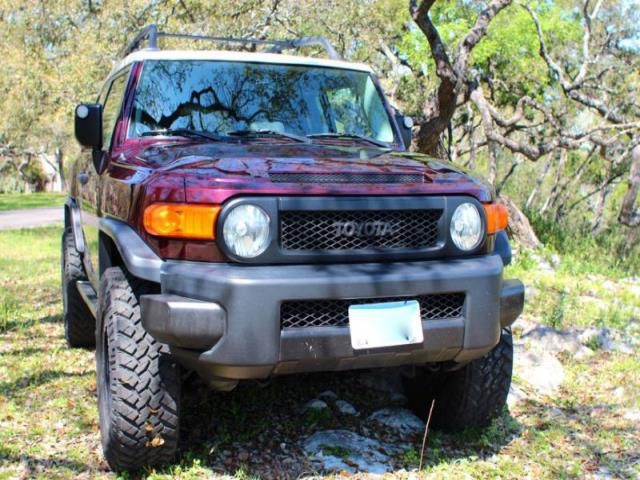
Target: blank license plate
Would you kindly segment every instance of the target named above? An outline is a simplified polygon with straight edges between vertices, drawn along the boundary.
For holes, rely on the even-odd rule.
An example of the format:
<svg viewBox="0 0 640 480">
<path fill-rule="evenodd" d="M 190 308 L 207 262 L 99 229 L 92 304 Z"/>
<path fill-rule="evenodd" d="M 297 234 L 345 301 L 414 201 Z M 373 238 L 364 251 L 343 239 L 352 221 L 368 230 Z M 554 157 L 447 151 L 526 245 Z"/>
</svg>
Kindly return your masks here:
<svg viewBox="0 0 640 480">
<path fill-rule="evenodd" d="M 423 334 L 419 303 L 413 299 L 412 301 L 404 301 L 357 305 L 351 305 L 348 310 L 352 349 L 358 350 L 415 344 L 423 343 Z"/>
</svg>

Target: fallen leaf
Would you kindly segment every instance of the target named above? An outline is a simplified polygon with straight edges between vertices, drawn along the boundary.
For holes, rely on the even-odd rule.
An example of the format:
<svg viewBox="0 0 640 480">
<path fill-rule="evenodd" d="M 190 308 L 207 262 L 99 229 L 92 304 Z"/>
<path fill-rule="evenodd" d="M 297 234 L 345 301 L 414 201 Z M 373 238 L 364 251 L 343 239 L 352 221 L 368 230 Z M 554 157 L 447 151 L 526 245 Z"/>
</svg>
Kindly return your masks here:
<svg viewBox="0 0 640 480">
<path fill-rule="evenodd" d="M 146 447 L 149 447 L 154 448 L 162 446 L 165 442 L 163 438 L 160 435 L 156 435 L 151 441 L 146 443 Z"/>
</svg>

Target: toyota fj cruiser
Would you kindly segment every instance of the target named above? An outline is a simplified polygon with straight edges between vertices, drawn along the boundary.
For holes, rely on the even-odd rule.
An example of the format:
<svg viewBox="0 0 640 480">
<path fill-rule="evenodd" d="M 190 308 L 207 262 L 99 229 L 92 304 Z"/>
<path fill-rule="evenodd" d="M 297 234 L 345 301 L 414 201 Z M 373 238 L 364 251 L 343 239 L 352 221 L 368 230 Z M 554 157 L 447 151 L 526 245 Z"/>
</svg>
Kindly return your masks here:
<svg viewBox="0 0 640 480">
<path fill-rule="evenodd" d="M 446 430 L 485 424 L 503 409 L 511 381 L 513 354 L 510 326 L 523 309 L 524 287 L 518 280 L 502 280 L 503 267 L 510 262 L 506 212 L 488 185 L 447 162 L 408 152 L 412 123 L 389 106 L 369 66 L 341 61 L 325 38 L 308 38 L 282 42 L 166 34 L 151 26 L 139 34 L 108 77 L 96 103 L 78 105 L 75 110 L 75 132 L 84 152 L 73 167 L 73 182 L 65 207 L 62 276 L 65 336 L 71 347 L 96 347 L 98 403 L 102 444 L 107 461 L 115 471 L 168 462 L 178 449 L 181 368 L 197 372 L 214 390 L 231 390 L 239 381 L 302 372 L 402 366 L 408 398 L 421 414 L 435 397 L 434 424 Z M 158 49 L 158 38 L 164 37 L 241 43 L 244 51 L 183 51 Z M 316 45 L 326 48 L 329 59 L 284 55 L 283 51 Z"/>
</svg>

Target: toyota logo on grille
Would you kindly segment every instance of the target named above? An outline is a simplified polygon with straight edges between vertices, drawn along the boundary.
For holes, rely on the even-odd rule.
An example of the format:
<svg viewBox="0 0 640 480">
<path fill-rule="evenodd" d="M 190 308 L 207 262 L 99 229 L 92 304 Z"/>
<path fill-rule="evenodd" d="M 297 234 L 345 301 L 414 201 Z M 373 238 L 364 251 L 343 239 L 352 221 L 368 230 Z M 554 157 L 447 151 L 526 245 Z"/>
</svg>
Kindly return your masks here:
<svg viewBox="0 0 640 480">
<path fill-rule="evenodd" d="M 333 223 L 334 232 L 336 237 L 342 236 L 349 237 L 380 237 L 390 235 L 392 235 L 397 232 L 397 227 L 392 221 L 365 221 L 361 222 L 355 221 L 337 221 Z"/>
</svg>

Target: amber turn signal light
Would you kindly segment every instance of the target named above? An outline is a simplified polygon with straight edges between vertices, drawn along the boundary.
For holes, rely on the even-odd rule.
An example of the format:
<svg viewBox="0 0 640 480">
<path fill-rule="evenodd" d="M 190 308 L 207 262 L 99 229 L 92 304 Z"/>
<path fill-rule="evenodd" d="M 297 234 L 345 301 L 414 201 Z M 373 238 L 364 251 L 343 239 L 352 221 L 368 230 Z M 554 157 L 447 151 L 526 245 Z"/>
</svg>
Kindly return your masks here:
<svg viewBox="0 0 640 480">
<path fill-rule="evenodd" d="M 210 240 L 215 239 L 215 223 L 220 210 L 220 206 L 208 205 L 169 203 L 156 203 L 147 207 L 144 212 L 144 227 L 147 232 L 152 235 L 164 237 Z"/>
<path fill-rule="evenodd" d="M 494 234 L 499 231 L 506 229 L 508 222 L 508 210 L 504 204 L 496 203 L 486 204 L 484 206 L 487 222 L 487 234 Z"/>
</svg>

